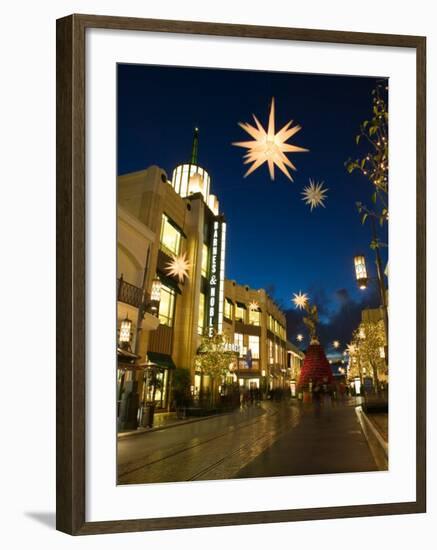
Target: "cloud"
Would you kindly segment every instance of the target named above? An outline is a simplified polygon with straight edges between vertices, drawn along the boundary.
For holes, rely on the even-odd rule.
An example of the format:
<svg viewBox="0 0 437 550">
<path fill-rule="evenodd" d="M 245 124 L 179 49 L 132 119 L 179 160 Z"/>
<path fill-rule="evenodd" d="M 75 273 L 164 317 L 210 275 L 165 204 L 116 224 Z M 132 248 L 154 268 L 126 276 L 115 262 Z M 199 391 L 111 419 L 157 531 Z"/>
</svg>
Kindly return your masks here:
<svg viewBox="0 0 437 550">
<path fill-rule="evenodd" d="M 330 300 L 324 291 L 318 291 L 311 294 L 312 300 L 319 306 L 319 315 L 320 321 L 318 329 L 318 335 L 321 342 L 325 347 L 331 345 L 334 340 L 339 340 L 343 349 L 350 341 L 352 336 L 352 332 L 356 329 L 361 320 L 361 310 L 368 308 L 373 308 L 378 307 L 379 301 L 377 289 L 368 287 L 362 298 L 359 302 L 353 299 L 345 288 L 338 289 L 334 292 L 333 296 Z M 297 334 L 302 333 L 307 336 L 306 328 L 302 320 L 304 312 L 293 309 L 285 311 L 287 322 L 287 333 L 288 339 L 295 344 Z"/>
</svg>

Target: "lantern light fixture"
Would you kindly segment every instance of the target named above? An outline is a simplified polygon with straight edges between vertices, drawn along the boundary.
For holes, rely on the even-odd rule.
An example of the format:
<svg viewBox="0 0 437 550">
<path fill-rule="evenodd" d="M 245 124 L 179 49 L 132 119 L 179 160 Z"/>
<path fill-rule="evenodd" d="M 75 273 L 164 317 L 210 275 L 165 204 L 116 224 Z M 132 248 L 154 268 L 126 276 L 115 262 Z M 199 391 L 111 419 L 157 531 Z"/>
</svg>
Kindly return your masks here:
<svg viewBox="0 0 437 550">
<path fill-rule="evenodd" d="M 119 343 L 125 346 L 129 345 L 131 340 L 131 336 L 132 322 L 126 314 L 126 318 L 121 322 L 119 336 Z"/>
<path fill-rule="evenodd" d="M 151 309 L 155 309 L 154 310 L 158 309 L 158 305 L 161 299 L 161 289 L 162 285 L 161 280 L 157 277 L 156 276 L 153 280 L 152 284 L 151 293 Z"/>
<path fill-rule="evenodd" d="M 363 290 L 367 288 L 368 277 L 367 274 L 366 264 L 364 255 L 358 255 L 354 257 L 355 273 L 357 282 L 360 289 Z"/>
</svg>

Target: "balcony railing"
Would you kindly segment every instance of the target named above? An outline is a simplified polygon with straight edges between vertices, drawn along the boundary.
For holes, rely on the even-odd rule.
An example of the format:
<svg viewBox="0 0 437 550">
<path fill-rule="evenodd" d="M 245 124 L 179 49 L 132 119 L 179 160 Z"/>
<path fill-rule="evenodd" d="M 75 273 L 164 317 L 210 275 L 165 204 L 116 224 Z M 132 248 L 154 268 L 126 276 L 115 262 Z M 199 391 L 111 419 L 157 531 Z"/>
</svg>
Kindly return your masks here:
<svg viewBox="0 0 437 550">
<path fill-rule="evenodd" d="M 117 300 L 130 305 L 138 308 L 142 304 L 144 296 L 144 292 L 142 288 L 138 287 L 127 282 L 123 280 L 123 276 L 118 279 L 118 285 Z"/>
</svg>

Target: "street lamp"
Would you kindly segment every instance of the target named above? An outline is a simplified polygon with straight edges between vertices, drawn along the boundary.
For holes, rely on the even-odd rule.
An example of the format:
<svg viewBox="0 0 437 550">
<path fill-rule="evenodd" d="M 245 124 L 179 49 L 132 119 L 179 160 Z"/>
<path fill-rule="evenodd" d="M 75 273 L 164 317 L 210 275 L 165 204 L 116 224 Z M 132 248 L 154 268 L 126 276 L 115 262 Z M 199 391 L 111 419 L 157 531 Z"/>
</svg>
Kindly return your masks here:
<svg viewBox="0 0 437 550">
<path fill-rule="evenodd" d="M 367 288 L 368 277 L 367 274 L 366 264 L 364 255 L 358 255 L 354 257 L 355 273 L 358 285 L 361 290 L 363 290 Z"/>
</svg>

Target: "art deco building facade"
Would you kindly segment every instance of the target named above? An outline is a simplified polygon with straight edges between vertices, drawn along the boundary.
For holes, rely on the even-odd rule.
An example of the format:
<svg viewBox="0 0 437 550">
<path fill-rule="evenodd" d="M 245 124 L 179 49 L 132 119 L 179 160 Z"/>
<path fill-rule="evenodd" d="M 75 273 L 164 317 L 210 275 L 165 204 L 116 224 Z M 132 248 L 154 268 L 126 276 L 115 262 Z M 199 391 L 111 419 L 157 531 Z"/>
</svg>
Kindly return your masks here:
<svg viewBox="0 0 437 550">
<path fill-rule="evenodd" d="M 201 392 L 200 384 L 207 385 L 208 379 L 196 373 L 196 359 L 203 335 L 215 332 L 224 333 L 239 357 L 232 376 L 243 386 L 273 388 L 285 384 L 288 361 L 287 357 L 285 316 L 263 289 L 255 290 L 225 279 L 226 235 L 226 221 L 219 209 L 218 199 L 210 193 L 210 175 L 197 162 L 197 136 L 195 136 L 190 162 L 176 166 L 170 180 L 163 169 L 153 165 L 145 170 L 127 174 L 118 178 L 118 278 L 119 380 L 123 375 L 123 383 L 129 382 L 138 395 L 138 406 L 147 400 L 147 386 L 144 382 L 147 365 L 153 365 L 157 371 L 154 399 L 158 408 L 167 409 L 170 405 L 172 370 L 178 367 L 190 370 L 193 394 Z M 153 301 L 156 280 L 160 286 L 160 302 Z M 128 316 L 131 324 L 128 339 L 123 322 Z M 129 339 L 129 346 L 121 346 L 119 341 Z"/>
</svg>

